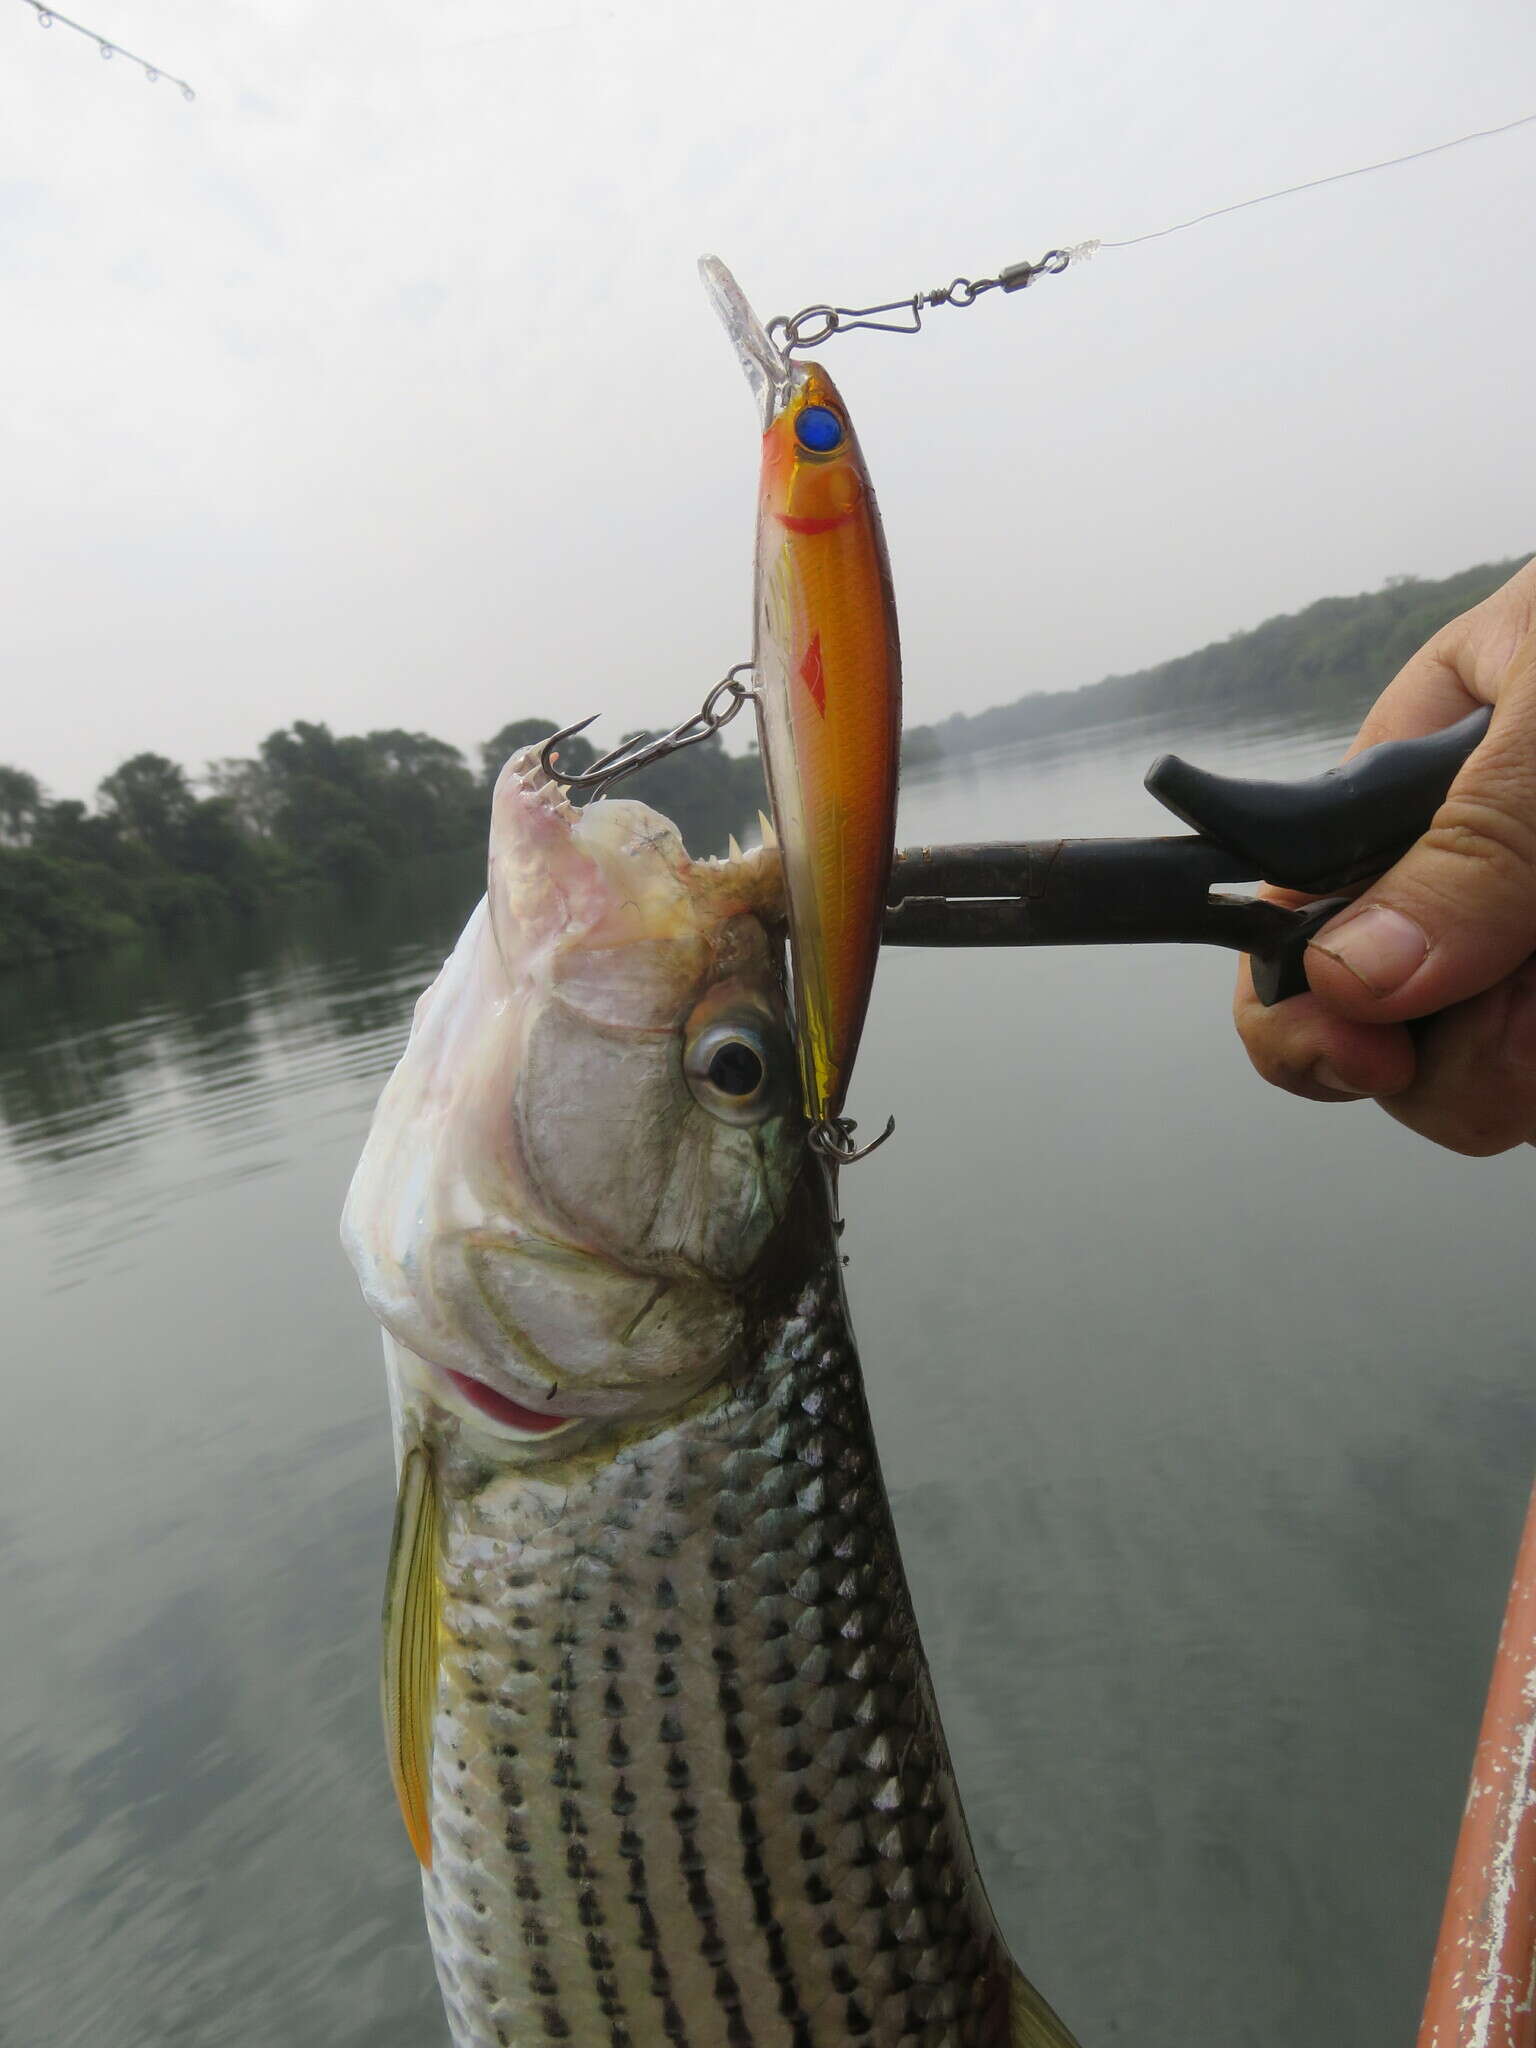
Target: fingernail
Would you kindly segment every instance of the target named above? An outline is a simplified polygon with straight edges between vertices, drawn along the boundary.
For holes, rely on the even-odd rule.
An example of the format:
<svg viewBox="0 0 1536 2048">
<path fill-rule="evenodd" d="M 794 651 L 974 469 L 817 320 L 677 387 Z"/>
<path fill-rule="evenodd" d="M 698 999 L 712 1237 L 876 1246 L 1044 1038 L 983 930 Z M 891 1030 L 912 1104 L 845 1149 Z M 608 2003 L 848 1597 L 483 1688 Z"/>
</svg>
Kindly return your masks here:
<svg viewBox="0 0 1536 2048">
<path fill-rule="evenodd" d="M 1310 944 L 1339 962 L 1357 978 L 1370 993 L 1381 996 L 1391 995 L 1416 971 L 1428 953 L 1428 938 L 1414 921 L 1397 911 L 1378 904 L 1350 918 L 1348 923 L 1329 925 Z"/>
<path fill-rule="evenodd" d="M 1369 1092 L 1357 1088 L 1346 1082 L 1327 1061 L 1318 1061 L 1312 1069 L 1311 1078 L 1316 1085 L 1343 1095 L 1358 1099 L 1362 1098 Z"/>
</svg>

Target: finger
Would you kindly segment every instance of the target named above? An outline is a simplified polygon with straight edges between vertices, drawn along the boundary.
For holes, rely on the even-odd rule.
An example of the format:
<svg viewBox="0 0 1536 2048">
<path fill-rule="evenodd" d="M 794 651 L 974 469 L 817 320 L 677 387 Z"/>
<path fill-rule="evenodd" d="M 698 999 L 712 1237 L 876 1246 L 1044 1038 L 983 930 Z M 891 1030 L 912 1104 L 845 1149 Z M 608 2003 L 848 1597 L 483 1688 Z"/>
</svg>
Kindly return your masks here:
<svg viewBox="0 0 1536 2048">
<path fill-rule="evenodd" d="M 1371 708 L 1349 750 L 1351 755 L 1381 742 L 1426 734 L 1456 722 L 1480 705 L 1495 703 L 1501 681 L 1523 639 L 1536 625 L 1536 562 L 1536 558 L 1490 597 L 1444 626 L 1403 666 Z"/>
<path fill-rule="evenodd" d="M 1417 1028 L 1417 1066 L 1411 1085 L 1381 1104 L 1391 1116 L 1422 1136 L 1453 1151 L 1470 1156 L 1489 1156 L 1536 1139 L 1536 967 L 1534 963 L 1494 989 L 1446 1011 Z"/>
<path fill-rule="evenodd" d="M 1424 1016 L 1475 996 L 1510 974 L 1536 950 L 1536 632 L 1530 632 L 1500 679 L 1489 733 L 1463 766 L 1429 829 L 1404 858 L 1319 933 L 1306 952 L 1309 985 L 1341 1016 L 1380 1024 Z"/>
<path fill-rule="evenodd" d="M 1252 1064 L 1264 1079 L 1290 1093 L 1312 1101 L 1329 1102 L 1391 1096 L 1411 1085 L 1415 1071 L 1414 1044 L 1406 1025 L 1368 1025 L 1339 1017 L 1314 995 L 1301 995 L 1266 1009 L 1255 993 L 1248 959 L 1241 961 L 1234 1001 L 1234 1021 Z"/>
<path fill-rule="evenodd" d="M 1345 758 L 1388 741 L 1420 736 L 1453 725 L 1490 699 L 1476 694 L 1461 677 L 1459 657 L 1460 632 L 1465 622 L 1457 619 L 1409 660 L 1382 692 L 1364 718 Z"/>
</svg>

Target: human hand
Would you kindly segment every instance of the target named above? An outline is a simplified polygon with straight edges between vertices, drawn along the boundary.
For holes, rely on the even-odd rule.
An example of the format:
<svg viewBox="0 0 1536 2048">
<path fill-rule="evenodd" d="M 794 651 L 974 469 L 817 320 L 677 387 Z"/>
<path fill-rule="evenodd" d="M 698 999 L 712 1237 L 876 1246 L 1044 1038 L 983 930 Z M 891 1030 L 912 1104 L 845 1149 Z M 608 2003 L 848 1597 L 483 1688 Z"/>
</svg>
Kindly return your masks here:
<svg viewBox="0 0 1536 2048">
<path fill-rule="evenodd" d="M 1495 707 L 1488 733 L 1461 770 L 1425 836 L 1318 934 L 1304 956 L 1311 992 L 1266 1010 L 1255 994 L 1246 959 L 1240 970 L 1233 1015 L 1248 1056 L 1265 1080 L 1312 1101 L 1335 1102 L 1374 1097 L 1391 1116 L 1439 1146 L 1484 1157 L 1536 1139 L 1536 751 L 1536 562 L 1534 558 L 1501 589 L 1444 628 L 1404 666 L 1370 710 L 1349 752 L 1438 730 L 1485 703 Z M 1270 891 L 1278 900 L 1298 904 L 1306 898 Z"/>
</svg>

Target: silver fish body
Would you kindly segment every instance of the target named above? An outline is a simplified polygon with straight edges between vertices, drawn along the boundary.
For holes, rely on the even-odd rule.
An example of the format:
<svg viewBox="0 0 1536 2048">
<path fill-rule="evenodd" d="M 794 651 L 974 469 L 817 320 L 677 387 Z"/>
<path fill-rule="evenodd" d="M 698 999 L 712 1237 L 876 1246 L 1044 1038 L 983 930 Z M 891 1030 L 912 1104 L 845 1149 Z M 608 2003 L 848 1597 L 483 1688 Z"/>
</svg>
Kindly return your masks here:
<svg viewBox="0 0 1536 2048">
<path fill-rule="evenodd" d="M 385 1708 L 397 1794 L 420 1859 L 431 1940 L 455 2048 L 841 2048 L 1072 2048 L 1071 2037 L 1014 1968 L 988 1905 L 961 1812 L 876 1458 L 823 1179 L 807 1150 L 772 932 L 780 901 L 771 854 L 694 864 L 671 827 L 641 806 L 605 802 L 574 814 L 526 755 L 509 764 L 495 793 L 489 895 L 417 1013 L 409 1048 L 384 1094 L 348 1200 L 343 1235 L 385 1336 L 402 1483 L 386 1611 Z"/>
<path fill-rule="evenodd" d="M 730 1392 L 566 1483 L 499 1485 L 472 1456 L 446 1447 L 440 1458 L 445 1639 L 434 1748 L 434 1862 L 424 1881 L 440 1980 L 458 2048 L 563 2040 L 628 2048 L 654 2043 L 802 2048 L 854 2040 L 997 2048 L 1010 2041 L 1011 1966 L 976 1875 L 903 1576 L 831 1254 L 761 1324 L 755 1352 Z"/>
</svg>

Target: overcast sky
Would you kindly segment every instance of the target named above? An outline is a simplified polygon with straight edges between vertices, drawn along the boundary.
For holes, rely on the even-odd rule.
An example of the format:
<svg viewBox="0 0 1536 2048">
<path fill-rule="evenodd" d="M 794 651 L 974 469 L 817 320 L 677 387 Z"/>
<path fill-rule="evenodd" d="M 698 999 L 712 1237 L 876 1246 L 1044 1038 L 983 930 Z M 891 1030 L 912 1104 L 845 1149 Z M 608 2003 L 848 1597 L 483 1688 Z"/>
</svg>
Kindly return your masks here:
<svg viewBox="0 0 1536 2048">
<path fill-rule="evenodd" d="M 294 718 L 427 729 L 470 747 L 515 715 L 606 713 L 600 733 L 680 717 L 747 651 L 757 429 L 745 384 L 695 278 L 699 252 L 722 254 L 765 316 L 814 301 L 888 298 L 1091 237 L 1128 237 L 1236 199 L 1505 120 L 1536 108 L 1536 10 L 1528 1 L 1078 0 L 1078 4 L 733 6 L 725 0 L 333 0 L 70 0 L 71 13 L 196 84 L 195 103 L 0 0 L 0 753 L 73 795 L 145 747 L 200 767 Z M 1536 548 L 1536 126 L 1119 252 L 1018 295 L 933 314 L 922 338 L 842 337 L 824 352 L 859 427 L 884 512 L 902 621 L 911 722 L 1164 659 L 1315 598 Z"/>
</svg>

